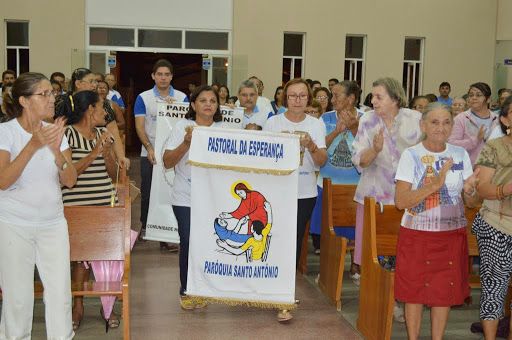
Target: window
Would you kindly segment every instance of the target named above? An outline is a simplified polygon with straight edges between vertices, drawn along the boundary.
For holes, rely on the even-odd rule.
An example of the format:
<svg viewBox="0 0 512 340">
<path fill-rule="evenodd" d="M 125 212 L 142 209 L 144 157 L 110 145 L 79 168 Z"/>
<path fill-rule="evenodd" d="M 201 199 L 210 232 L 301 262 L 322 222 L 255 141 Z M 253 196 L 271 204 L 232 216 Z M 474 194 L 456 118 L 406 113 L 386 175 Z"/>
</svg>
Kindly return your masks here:
<svg viewBox="0 0 512 340">
<path fill-rule="evenodd" d="M 303 77 L 303 70 L 304 48 L 304 34 L 298 33 L 285 33 L 284 36 L 283 59 L 282 74 L 282 81 L 283 85 L 293 78 Z"/>
<path fill-rule="evenodd" d="M 186 31 L 185 36 L 185 48 L 189 49 L 216 50 L 228 50 L 228 36 L 229 36 L 227 32 L 217 32 L 195 31 Z"/>
<path fill-rule="evenodd" d="M 344 74 L 344 80 L 348 80 L 357 82 L 360 87 L 363 87 L 364 64 L 365 52 L 365 48 L 366 36 L 356 36 L 346 35 L 345 53 Z"/>
<path fill-rule="evenodd" d="M 99 46 L 111 46 L 130 47 L 134 47 L 134 29 L 109 28 L 105 27 L 90 27 L 89 33 L 89 44 Z"/>
<path fill-rule="evenodd" d="M 406 37 L 405 42 L 404 50 L 403 73 L 403 86 L 408 100 L 412 99 L 415 96 L 421 94 L 422 90 L 423 57 L 424 51 L 424 38 L 412 38 Z"/>
<path fill-rule="evenodd" d="M 29 71 L 29 22 L 13 21 L 6 21 L 6 46 L 7 68 L 15 71 L 17 75 Z"/>
<path fill-rule="evenodd" d="M 172 48 L 182 48 L 182 31 L 163 30 L 143 29 L 138 29 L 138 43 L 139 47 L 149 47 Z"/>
</svg>

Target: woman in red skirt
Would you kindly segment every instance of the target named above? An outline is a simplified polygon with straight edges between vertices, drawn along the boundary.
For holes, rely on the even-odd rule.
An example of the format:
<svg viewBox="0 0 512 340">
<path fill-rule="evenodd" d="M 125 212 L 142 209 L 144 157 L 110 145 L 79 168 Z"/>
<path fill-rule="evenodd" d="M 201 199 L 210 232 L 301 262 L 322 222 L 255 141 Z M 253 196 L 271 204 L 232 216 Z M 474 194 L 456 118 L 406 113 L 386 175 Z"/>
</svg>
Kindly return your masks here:
<svg viewBox="0 0 512 340">
<path fill-rule="evenodd" d="M 423 114 L 420 125 L 424 138 L 420 143 L 405 150 L 401 156 L 396 175 L 396 190 L 395 203 L 397 208 L 405 210 L 398 239 L 396 263 L 395 286 L 395 299 L 405 302 L 405 315 L 408 335 L 409 339 L 417 339 L 419 335 L 423 308 L 424 304 L 431 308 L 432 339 L 442 339 L 451 305 L 461 305 L 469 294 L 468 273 L 468 255 L 466 235 L 466 223 L 464 205 L 461 194 L 464 190 L 466 204 L 474 204 L 478 200 L 475 196 L 475 180 L 469 155 L 465 149 L 447 143 L 454 123 L 449 106 L 439 103 L 431 103 Z"/>
</svg>

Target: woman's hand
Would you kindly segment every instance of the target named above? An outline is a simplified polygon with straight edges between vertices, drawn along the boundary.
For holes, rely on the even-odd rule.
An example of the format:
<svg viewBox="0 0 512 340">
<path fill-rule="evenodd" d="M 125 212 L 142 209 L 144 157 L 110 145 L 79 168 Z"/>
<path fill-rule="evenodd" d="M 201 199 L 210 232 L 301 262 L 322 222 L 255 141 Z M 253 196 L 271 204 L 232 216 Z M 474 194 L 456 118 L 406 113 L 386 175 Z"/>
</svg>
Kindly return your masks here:
<svg viewBox="0 0 512 340">
<path fill-rule="evenodd" d="M 185 129 L 186 132 L 184 136 L 184 143 L 188 146 L 192 145 L 191 144 L 192 136 L 193 126 L 187 126 Z"/>
<path fill-rule="evenodd" d="M 434 187 L 435 187 L 435 191 L 439 191 L 445 183 L 447 173 L 450 171 L 453 165 L 453 159 L 450 159 L 444 163 L 438 175 L 433 177 L 431 182 Z"/>
<path fill-rule="evenodd" d="M 338 121 L 337 120 L 335 130 L 338 135 L 345 131 L 347 126 L 346 127 L 345 121 L 340 112 L 340 115 Z"/>
<path fill-rule="evenodd" d="M 125 157 L 118 160 L 120 168 L 124 169 L 129 170 L 130 168 L 131 163 L 129 158 Z"/>
<path fill-rule="evenodd" d="M 97 157 L 105 151 L 111 150 L 111 149 L 114 139 L 111 133 L 107 130 L 105 130 L 99 137 L 96 141 L 96 143 L 95 147 L 91 153 L 95 156 L 95 159 Z"/>
<path fill-rule="evenodd" d="M 48 145 L 49 146 L 51 150 L 56 156 L 60 154 L 60 148 L 64 134 L 66 121 L 66 118 L 61 116 L 56 119 L 53 124 L 54 136 L 53 141 L 52 139 Z"/>
<path fill-rule="evenodd" d="M 300 139 L 300 144 L 301 146 L 306 148 L 311 145 L 312 141 L 313 142 L 309 133 L 305 132 L 301 134 Z"/>
<path fill-rule="evenodd" d="M 340 115 L 340 120 L 342 120 L 345 127 L 346 128 L 351 129 L 356 125 L 358 124 L 357 113 L 356 115 L 352 114 L 352 112 L 344 110 L 340 112 L 339 117 Z"/>
<path fill-rule="evenodd" d="M 486 129 L 484 125 L 482 125 L 479 130 L 478 133 L 477 137 L 479 141 L 480 141 L 484 140 L 486 132 Z"/>
<path fill-rule="evenodd" d="M 373 148 L 374 150 L 377 154 L 381 152 L 383 148 L 384 140 L 384 128 L 381 128 L 379 132 L 374 136 L 373 141 Z"/>
<path fill-rule="evenodd" d="M 463 189 L 465 194 L 469 196 L 474 196 L 475 192 L 476 193 L 479 180 L 478 175 L 479 177 L 480 168 L 477 167 L 469 178 L 464 181 L 464 184 Z"/>
</svg>

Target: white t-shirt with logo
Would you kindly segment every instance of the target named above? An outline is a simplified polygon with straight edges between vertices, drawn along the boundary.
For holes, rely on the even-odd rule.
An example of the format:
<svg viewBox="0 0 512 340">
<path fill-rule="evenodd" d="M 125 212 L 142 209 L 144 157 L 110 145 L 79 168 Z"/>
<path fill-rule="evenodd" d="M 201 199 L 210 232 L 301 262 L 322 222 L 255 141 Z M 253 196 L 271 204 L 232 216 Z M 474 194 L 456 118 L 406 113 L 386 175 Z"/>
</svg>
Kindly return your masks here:
<svg viewBox="0 0 512 340">
<path fill-rule="evenodd" d="M 398 165 L 395 179 L 413 184 L 411 190 L 416 190 L 430 183 L 433 177 L 438 175 L 444 163 L 452 157 L 454 163 L 446 176 L 445 183 L 439 191 L 430 195 L 414 207 L 406 210 L 402 219 L 402 226 L 411 229 L 425 231 L 447 231 L 461 228 L 466 226 L 465 211 L 461 195 L 463 188 L 464 181 L 472 175 L 472 164 L 467 152 L 464 148 L 446 143 L 445 151 L 437 153 L 429 151 L 424 147 L 423 142 L 408 148 L 403 152 Z"/>
<path fill-rule="evenodd" d="M 191 166 L 187 163 L 189 158 L 189 153 L 188 151 L 174 167 L 175 173 L 173 187 L 171 195 L 171 204 L 177 206 L 190 207 L 191 203 L 190 197 L 191 191 Z M 186 127 L 191 126 L 198 126 L 194 120 L 183 119 L 178 121 L 172 131 L 164 147 L 164 150 L 174 150 L 183 142 L 186 131 Z M 222 122 L 214 122 L 210 127 L 222 127 Z"/>
<path fill-rule="evenodd" d="M 36 151 L 25 167 L 17 180 L 6 190 L 0 190 L 0 220 L 6 223 L 23 226 L 35 226 L 50 225 L 61 223 L 65 220 L 63 209 L 63 205 L 60 181 L 54 155 L 47 145 Z M 5 123 L 0 124 L 0 149 L 9 152 L 11 162 L 17 157 L 28 143 L 32 137 L 19 123 L 17 119 L 13 119 Z M 60 148 L 61 152 L 69 148 L 67 139 L 63 137 Z M 43 121 L 43 126 L 50 125 Z"/>
<path fill-rule="evenodd" d="M 293 122 L 287 119 L 285 114 L 279 114 L 268 119 L 264 127 L 264 131 L 281 132 L 307 132 L 311 137 L 315 144 L 320 148 L 326 148 L 326 144 L 325 140 L 326 136 L 326 130 L 325 125 L 319 119 L 306 115 L 305 119 L 298 123 Z M 319 171 L 319 167 L 315 164 L 309 151 L 305 148 L 302 164 L 299 169 L 298 196 L 299 199 L 312 198 L 317 196 L 317 189 L 316 182 L 317 180 L 316 171 Z"/>
</svg>

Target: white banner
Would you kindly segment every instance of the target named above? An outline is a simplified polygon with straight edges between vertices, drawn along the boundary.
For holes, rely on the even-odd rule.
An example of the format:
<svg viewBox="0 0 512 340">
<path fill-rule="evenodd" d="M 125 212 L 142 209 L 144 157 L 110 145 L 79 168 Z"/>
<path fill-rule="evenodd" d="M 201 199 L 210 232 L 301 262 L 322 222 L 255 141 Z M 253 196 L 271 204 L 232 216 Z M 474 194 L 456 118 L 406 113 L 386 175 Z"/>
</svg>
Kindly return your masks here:
<svg viewBox="0 0 512 340">
<path fill-rule="evenodd" d="M 295 301 L 295 268 L 297 200 L 299 155 L 299 137 L 291 134 L 280 134 L 257 131 L 235 130 L 212 128 L 194 128 L 189 158 L 192 165 L 191 222 L 187 294 L 231 304 L 244 304 L 264 307 L 293 308 Z"/>
<path fill-rule="evenodd" d="M 147 222 L 145 239 L 149 240 L 179 243 L 179 237 L 177 227 L 177 222 L 172 210 L 171 201 L 171 191 L 173 186 L 174 176 L 174 169 L 165 169 L 162 163 L 163 149 L 166 144 L 172 129 L 180 119 L 184 119 L 189 107 L 189 103 L 160 103 L 158 109 L 156 134 L 155 149 L 155 155 L 157 163 L 153 168 L 153 173 Z M 223 116 L 223 126 L 234 128 L 242 128 L 243 108 L 238 108 L 232 109 L 221 105 L 221 112 Z"/>
</svg>

